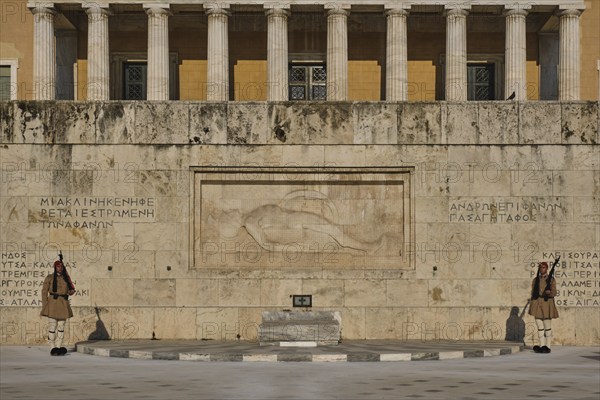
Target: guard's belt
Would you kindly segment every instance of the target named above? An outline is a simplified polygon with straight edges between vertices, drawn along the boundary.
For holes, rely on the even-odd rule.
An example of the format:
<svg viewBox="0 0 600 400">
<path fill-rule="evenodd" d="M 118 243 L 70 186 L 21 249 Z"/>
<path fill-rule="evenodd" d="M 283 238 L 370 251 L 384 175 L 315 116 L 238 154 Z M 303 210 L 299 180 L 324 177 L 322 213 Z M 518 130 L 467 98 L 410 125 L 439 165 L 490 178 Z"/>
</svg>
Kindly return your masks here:
<svg viewBox="0 0 600 400">
<path fill-rule="evenodd" d="M 54 293 L 51 293 L 51 295 L 52 295 L 54 299 L 58 299 L 60 297 L 65 298 L 63 299 L 68 300 L 69 296 L 67 295 L 62 295 Z"/>
</svg>

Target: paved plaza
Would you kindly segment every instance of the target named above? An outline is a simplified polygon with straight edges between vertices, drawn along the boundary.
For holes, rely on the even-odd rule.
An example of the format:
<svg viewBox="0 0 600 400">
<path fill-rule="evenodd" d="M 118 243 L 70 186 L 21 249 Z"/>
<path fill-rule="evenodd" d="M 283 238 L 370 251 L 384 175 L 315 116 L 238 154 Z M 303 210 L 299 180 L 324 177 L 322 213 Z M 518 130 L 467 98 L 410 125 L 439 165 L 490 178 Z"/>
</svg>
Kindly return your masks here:
<svg viewBox="0 0 600 400">
<path fill-rule="evenodd" d="M 512 354 L 441 360 L 384 362 L 234 362 L 225 361 L 197 362 L 175 360 L 139 359 L 117 357 L 115 352 L 111 358 L 70 351 L 65 357 L 51 357 L 46 346 L 0 346 L 0 396 L 1 400 L 24 399 L 210 399 L 444 399 L 452 398 L 469 399 L 599 399 L 600 395 L 600 347 L 554 347 L 551 354 L 536 354 L 527 348 Z M 448 350 L 445 344 L 429 343 L 429 352 L 441 354 Z M 174 344 L 156 340 L 154 352 L 163 349 L 175 349 Z M 213 350 L 220 346 L 220 354 L 236 353 L 235 343 L 230 347 L 213 344 Z M 370 347 L 363 344 L 363 352 L 383 353 L 381 346 Z M 295 349 L 291 352 L 313 353 L 318 349 Z M 116 342 L 105 342 L 115 346 L 124 346 Z"/>
</svg>

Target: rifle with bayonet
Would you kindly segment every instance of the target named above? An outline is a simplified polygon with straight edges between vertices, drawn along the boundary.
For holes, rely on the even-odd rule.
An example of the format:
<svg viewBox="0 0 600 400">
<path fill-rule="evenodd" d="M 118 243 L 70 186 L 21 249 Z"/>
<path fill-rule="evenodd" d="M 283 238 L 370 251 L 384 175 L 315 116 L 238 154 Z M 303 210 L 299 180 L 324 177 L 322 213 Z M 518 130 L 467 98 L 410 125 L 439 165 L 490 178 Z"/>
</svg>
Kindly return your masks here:
<svg viewBox="0 0 600 400">
<path fill-rule="evenodd" d="M 558 256 L 555 260 L 552 266 L 547 279 L 546 282 L 546 286 L 544 290 L 544 296 L 543 294 L 544 301 L 548 301 L 548 296 L 547 291 L 550 291 L 552 286 L 552 280 L 554 276 L 555 269 L 558 264 L 560 260 L 560 256 Z"/>
</svg>

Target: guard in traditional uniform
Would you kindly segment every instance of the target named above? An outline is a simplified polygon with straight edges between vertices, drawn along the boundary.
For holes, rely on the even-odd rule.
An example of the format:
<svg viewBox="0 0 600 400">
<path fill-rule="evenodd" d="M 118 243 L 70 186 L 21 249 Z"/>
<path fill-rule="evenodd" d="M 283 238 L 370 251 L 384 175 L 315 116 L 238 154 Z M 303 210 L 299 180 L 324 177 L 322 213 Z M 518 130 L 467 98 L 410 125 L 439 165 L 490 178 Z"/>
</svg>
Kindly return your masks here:
<svg viewBox="0 0 600 400">
<path fill-rule="evenodd" d="M 538 266 L 538 272 L 532 283 L 531 302 L 529 312 L 535 319 L 538 330 L 539 345 L 534 346 L 533 349 L 536 353 L 551 353 L 550 347 L 552 338 L 551 321 L 559 316 L 554 300 L 556 293 L 556 280 L 548 275 L 548 262 L 540 262 Z"/>
<path fill-rule="evenodd" d="M 42 310 L 40 315 L 48 317 L 49 321 L 49 325 L 48 338 L 51 349 L 50 354 L 54 356 L 63 355 L 67 353 L 67 349 L 62 346 L 64 335 L 64 329 L 66 320 L 72 317 L 73 313 L 68 298 L 75 293 L 75 288 L 61 260 L 57 260 L 54 264 L 54 273 L 46 277 L 43 284 L 42 293 Z"/>
</svg>

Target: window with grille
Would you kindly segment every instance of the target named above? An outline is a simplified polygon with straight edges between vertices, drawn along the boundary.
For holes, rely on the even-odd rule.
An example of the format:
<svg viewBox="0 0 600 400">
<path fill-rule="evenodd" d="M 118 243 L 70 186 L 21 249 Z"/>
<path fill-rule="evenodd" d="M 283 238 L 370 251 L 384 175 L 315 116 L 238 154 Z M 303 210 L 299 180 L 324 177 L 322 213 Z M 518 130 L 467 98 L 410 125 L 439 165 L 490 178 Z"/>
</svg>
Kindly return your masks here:
<svg viewBox="0 0 600 400">
<path fill-rule="evenodd" d="M 289 68 L 289 100 L 293 101 L 298 100 L 326 100 L 326 88 L 327 78 L 326 69 L 323 64 L 291 64 Z"/>
<path fill-rule="evenodd" d="M 495 100 L 495 95 L 494 87 L 495 79 L 494 74 L 495 68 L 494 64 L 487 63 L 485 64 L 467 64 L 467 71 L 468 93 L 468 100 Z"/>
<path fill-rule="evenodd" d="M 126 100 L 146 100 L 147 96 L 147 64 L 145 63 L 135 62 L 137 63 L 124 63 L 124 94 L 123 98 Z"/>
</svg>

